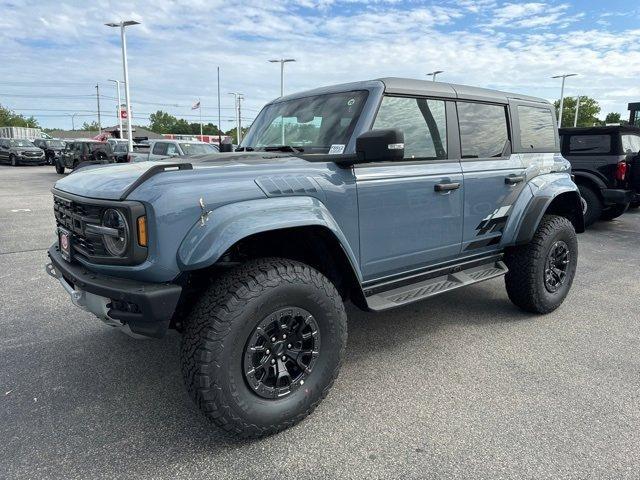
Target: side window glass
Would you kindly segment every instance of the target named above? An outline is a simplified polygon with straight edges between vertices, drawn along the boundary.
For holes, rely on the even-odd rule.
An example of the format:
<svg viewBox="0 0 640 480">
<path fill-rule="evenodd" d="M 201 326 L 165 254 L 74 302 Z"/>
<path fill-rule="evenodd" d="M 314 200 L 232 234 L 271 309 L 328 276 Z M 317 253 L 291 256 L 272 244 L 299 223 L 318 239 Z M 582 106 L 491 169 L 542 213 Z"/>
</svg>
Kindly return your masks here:
<svg viewBox="0 0 640 480">
<path fill-rule="evenodd" d="M 553 116 L 550 108 L 517 105 L 518 120 L 520 129 L 520 147 L 526 151 L 527 149 L 544 150 L 551 152 L 556 151 L 556 132 L 554 126 Z"/>
<path fill-rule="evenodd" d="M 417 159 L 434 160 L 447 158 L 445 101 L 420 98 L 394 97 L 384 97 L 372 129 L 382 129 L 397 128 L 403 131 L 405 138 L 405 159 Z"/>
<path fill-rule="evenodd" d="M 621 140 L 622 138 L 622 146 L 625 153 L 640 153 L 640 136 L 636 135 L 622 135 Z"/>
<path fill-rule="evenodd" d="M 167 144 L 166 154 L 169 155 L 177 155 L 179 154 L 176 144 Z"/>
<path fill-rule="evenodd" d="M 457 106 L 460 130 L 462 157 L 467 159 L 480 158 L 493 158 L 502 156 L 506 143 L 509 139 L 507 123 L 506 106 L 498 105 L 464 102 L 458 102 Z"/>
<path fill-rule="evenodd" d="M 163 142 L 159 142 L 154 145 L 152 153 L 155 155 L 165 155 L 167 151 L 167 144 Z"/>
<path fill-rule="evenodd" d="M 571 135 L 569 142 L 569 154 L 608 154 L 611 150 L 611 135 Z"/>
</svg>

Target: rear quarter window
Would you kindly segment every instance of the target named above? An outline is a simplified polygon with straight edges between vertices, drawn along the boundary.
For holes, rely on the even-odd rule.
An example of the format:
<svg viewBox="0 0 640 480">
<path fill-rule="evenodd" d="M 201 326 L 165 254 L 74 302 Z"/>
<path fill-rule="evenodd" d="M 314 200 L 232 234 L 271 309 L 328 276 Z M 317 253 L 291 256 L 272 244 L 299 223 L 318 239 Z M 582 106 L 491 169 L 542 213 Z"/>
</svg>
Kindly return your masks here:
<svg viewBox="0 0 640 480">
<path fill-rule="evenodd" d="M 553 152 L 558 151 L 555 124 L 551 108 L 517 105 L 517 112 L 519 127 L 519 149 L 524 152 L 530 151 L 541 152 Z"/>
<path fill-rule="evenodd" d="M 610 135 L 601 135 L 572 135 L 568 137 L 567 153 L 571 155 L 589 155 L 606 154 L 610 153 L 612 141 Z"/>
</svg>

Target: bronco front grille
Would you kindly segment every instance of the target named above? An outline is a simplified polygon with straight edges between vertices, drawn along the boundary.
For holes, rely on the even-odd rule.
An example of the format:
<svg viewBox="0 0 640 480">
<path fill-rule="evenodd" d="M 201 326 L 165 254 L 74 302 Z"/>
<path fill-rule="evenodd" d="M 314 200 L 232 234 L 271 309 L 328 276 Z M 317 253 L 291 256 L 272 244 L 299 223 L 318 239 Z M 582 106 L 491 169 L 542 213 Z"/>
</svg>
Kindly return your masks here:
<svg viewBox="0 0 640 480">
<path fill-rule="evenodd" d="M 74 251 L 86 257 L 104 256 L 108 255 L 104 246 L 101 235 L 90 233 L 86 231 L 86 226 L 89 224 L 99 225 L 102 217 L 103 207 L 81 203 L 56 196 L 54 196 L 54 212 L 57 226 L 64 228 L 70 231 L 72 235 L 72 246 Z"/>
<path fill-rule="evenodd" d="M 71 245 L 73 255 L 84 258 L 92 263 L 114 265 L 133 265 L 142 263 L 147 257 L 147 248 L 139 245 L 136 226 L 137 219 L 146 215 L 145 209 L 142 203 L 136 201 L 91 199 L 67 193 L 54 188 L 54 212 L 57 226 L 68 230 L 71 234 Z M 128 223 L 131 234 L 127 251 L 123 257 L 117 257 L 110 254 L 105 247 L 102 234 L 88 227 L 93 225 L 100 226 L 102 222 L 103 213 L 110 208 L 116 209 L 123 213 Z"/>
</svg>

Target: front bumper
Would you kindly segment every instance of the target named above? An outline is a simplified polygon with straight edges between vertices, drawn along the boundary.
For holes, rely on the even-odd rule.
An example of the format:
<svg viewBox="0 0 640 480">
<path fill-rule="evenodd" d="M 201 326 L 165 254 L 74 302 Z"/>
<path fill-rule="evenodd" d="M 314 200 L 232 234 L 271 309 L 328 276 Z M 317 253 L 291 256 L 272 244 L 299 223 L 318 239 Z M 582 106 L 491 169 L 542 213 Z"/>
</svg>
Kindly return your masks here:
<svg viewBox="0 0 640 480">
<path fill-rule="evenodd" d="M 17 155 L 16 158 L 20 164 L 42 164 L 46 162 L 46 159 L 44 155 L 39 157 L 25 156 L 21 155 Z"/>
<path fill-rule="evenodd" d="M 111 325 L 128 327 L 134 334 L 160 338 L 166 333 L 180 297 L 182 289 L 179 285 L 142 282 L 99 274 L 89 271 L 81 265 L 67 262 L 62 258 L 58 246 L 54 244 L 49 248 L 48 253 L 51 263 L 46 266 L 47 273 L 58 280 L 70 295 L 73 303 L 81 308 L 95 314 L 100 319 Z"/>
<path fill-rule="evenodd" d="M 634 193 L 632 190 L 612 189 L 603 189 L 602 193 L 605 204 L 609 205 L 616 204 L 627 204 L 631 202 L 634 197 Z"/>
</svg>

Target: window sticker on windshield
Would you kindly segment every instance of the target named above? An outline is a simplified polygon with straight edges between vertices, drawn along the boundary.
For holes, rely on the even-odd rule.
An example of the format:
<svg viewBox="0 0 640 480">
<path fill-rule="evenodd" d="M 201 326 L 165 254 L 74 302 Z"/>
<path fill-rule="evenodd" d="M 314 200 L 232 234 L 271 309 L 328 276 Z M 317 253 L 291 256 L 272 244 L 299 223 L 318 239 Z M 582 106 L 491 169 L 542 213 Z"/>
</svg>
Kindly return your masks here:
<svg viewBox="0 0 640 480">
<path fill-rule="evenodd" d="M 332 144 L 328 153 L 331 154 L 341 154 L 344 152 L 345 146 L 344 144 Z"/>
<path fill-rule="evenodd" d="M 354 105 L 355 101 L 355 100 L 356 99 L 352 98 L 348 100 L 347 105 L 350 106 Z"/>
</svg>

